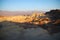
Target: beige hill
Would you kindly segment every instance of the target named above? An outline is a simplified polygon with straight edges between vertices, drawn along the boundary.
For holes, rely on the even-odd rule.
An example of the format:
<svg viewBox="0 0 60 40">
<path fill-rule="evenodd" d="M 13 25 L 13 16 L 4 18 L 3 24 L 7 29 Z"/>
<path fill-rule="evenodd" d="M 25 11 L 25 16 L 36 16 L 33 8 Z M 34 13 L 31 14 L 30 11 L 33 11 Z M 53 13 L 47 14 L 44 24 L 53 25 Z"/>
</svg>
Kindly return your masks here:
<svg viewBox="0 0 60 40">
<path fill-rule="evenodd" d="M 0 16 L 0 22 L 5 21 L 9 21 L 22 23 L 26 22 L 31 23 L 37 24 L 41 24 L 50 22 L 50 19 L 48 17 L 44 18 L 38 18 L 41 16 L 47 16 L 43 13 L 36 13 L 35 11 L 32 15 L 28 16 L 21 16 L 23 15 L 17 16 Z"/>
</svg>

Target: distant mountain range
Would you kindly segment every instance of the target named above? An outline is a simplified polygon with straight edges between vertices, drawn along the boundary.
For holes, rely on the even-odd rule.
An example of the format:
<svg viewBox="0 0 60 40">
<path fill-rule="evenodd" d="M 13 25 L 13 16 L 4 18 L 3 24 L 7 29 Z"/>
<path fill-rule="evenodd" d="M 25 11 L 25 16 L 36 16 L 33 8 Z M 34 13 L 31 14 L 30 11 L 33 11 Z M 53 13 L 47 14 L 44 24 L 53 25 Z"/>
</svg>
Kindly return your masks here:
<svg viewBox="0 0 60 40">
<path fill-rule="evenodd" d="M 34 12 L 39 13 L 44 11 L 4 11 L 0 10 L 0 16 L 11 16 L 22 15 L 30 15 Z"/>
</svg>

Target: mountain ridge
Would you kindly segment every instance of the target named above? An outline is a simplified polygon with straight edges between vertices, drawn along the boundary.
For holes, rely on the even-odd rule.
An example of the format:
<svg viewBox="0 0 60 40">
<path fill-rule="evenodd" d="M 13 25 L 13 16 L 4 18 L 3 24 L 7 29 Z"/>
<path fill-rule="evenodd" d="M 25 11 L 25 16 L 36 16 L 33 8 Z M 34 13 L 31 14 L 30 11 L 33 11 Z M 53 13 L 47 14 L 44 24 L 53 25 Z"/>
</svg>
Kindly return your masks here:
<svg viewBox="0 0 60 40">
<path fill-rule="evenodd" d="M 11 16 L 22 15 L 30 15 L 34 12 L 41 13 L 39 12 L 44 12 L 42 11 L 4 11 L 0 10 L 0 15 L 3 16 Z"/>
</svg>

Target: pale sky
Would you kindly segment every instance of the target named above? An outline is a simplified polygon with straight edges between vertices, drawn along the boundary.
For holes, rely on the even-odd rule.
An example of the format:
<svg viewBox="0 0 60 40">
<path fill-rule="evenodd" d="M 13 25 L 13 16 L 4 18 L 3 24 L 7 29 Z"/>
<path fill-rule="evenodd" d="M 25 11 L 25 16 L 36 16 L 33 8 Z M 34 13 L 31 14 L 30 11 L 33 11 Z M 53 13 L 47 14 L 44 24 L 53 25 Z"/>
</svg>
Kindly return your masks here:
<svg viewBox="0 0 60 40">
<path fill-rule="evenodd" d="M 38 10 L 47 11 L 53 9 L 60 9 L 60 5 L 58 4 L 60 4 L 60 0 L 0 0 L 0 10 L 13 11 L 28 10 Z"/>
</svg>

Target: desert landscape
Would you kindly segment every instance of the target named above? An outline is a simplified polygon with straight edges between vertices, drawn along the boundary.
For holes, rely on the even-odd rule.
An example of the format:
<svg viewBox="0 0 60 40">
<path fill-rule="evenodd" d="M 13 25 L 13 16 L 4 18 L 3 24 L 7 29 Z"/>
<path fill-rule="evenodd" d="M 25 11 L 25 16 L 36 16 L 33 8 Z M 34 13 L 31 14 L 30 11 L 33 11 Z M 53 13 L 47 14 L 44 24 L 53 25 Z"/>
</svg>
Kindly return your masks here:
<svg viewBox="0 0 60 40">
<path fill-rule="evenodd" d="M 2 40 L 41 40 L 39 39 L 43 40 L 59 40 L 60 38 L 59 34 L 60 36 L 60 10 L 56 9 L 57 10 L 52 10 L 48 12 L 43 13 L 45 12 L 34 12 L 36 11 L 32 12 L 31 11 L 31 15 L 12 15 L 8 16 L 4 15 L 6 16 L 0 15 L 0 39 Z M 2 13 L 1 11 L 0 14 Z M 40 36 L 39 37 L 39 35 L 40 35 Z M 42 37 L 41 38 L 41 36 L 42 36 Z M 36 39 L 35 38 L 36 36 Z M 44 38 L 45 39 L 43 39 L 43 38 Z"/>
<path fill-rule="evenodd" d="M 0 0 L 0 40 L 60 40 L 60 0 Z"/>
</svg>

